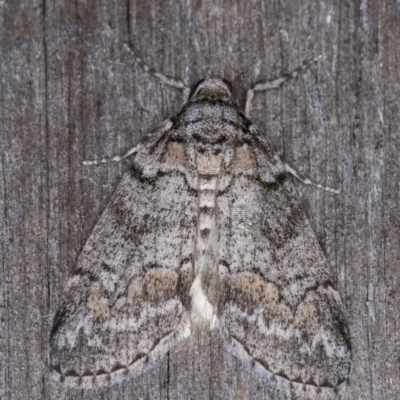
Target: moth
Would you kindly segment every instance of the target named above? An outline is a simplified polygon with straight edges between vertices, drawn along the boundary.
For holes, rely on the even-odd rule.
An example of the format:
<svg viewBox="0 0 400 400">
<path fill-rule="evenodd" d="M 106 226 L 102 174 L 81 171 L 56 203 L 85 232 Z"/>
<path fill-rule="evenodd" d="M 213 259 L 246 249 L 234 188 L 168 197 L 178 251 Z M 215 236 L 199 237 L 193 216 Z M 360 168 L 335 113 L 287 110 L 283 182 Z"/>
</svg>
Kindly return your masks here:
<svg viewBox="0 0 400 400">
<path fill-rule="evenodd" d="M 66 285 L 61 303 L 55 316 L 50 345 L 50 361 L 53 375 L 57 381 L 73 386 L 101 385 L 138 373 L 145 363 L 166 353 L 180 341 L 188 338 L 195 329 L 217 329 L 227 345 L 237 357 L 250 362 L 255 368 L 289 388 L 297 386 L 312 393 L 334 390 L 349 377 L 351 358 L 349 333 L 340 298 L 322 250 L 301 208 L 294 188 L 288 179 L 285 166 L 249 118 L 253 92 L 278 86 L 298 72 L 285 78 L 255 86 L 248 94 L 245 113 L 235 104 L 230 85 L 222 79 L 206 79 L 198 83 L 190 95 L 187 90 L 185 104 L 179 113 L 165 122 L 137 152 L 132 166 L 125 174 L 115 194 L 88 240 Z M 183 85 L 157 74 L 166 83 L 184 89 Z"/>
</svg>

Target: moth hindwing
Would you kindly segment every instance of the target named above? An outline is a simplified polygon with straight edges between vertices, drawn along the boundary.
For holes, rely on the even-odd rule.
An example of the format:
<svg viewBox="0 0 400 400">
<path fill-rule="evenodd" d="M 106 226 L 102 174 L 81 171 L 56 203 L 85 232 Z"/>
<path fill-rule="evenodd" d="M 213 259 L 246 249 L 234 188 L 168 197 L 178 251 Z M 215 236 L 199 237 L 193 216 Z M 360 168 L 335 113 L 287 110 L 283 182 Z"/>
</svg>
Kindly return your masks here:
<svg viewBox="0 0 400 400">
<path fill-rule="evenodd" d="M 67 283 L 51 334 L 51 366 L 57 379 L 73 386 L 98 384 L 139 373 L 145 363 L 165 353 L 179 341 L 190 336 L 194 329 L 217 329 L 235 355 L 250 362 L 262 373 L 291 388 L 299 386 L 311 393 L 330 392 L 348 378 L 350 366 L 350 346 L 348 329 L 340 299 L 325 258 L 298 201 L 293 187 L 287 178 L 283 164 L 253 124 L 236 106 L 226 82 L 215 79 L 208 79 L 200 83 L 182 110 L 164 124 L 138 152 L 131 168 L 124 176 L 113 198 L 87 242 Z"/>
</svg>

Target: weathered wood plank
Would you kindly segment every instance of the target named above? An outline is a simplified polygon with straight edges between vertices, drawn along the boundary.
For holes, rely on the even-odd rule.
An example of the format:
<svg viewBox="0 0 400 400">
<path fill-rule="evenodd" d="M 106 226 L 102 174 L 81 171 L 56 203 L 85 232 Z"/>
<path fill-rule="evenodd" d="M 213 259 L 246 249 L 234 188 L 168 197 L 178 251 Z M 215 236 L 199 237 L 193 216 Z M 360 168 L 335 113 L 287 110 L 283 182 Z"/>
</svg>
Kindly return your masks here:
<svg viewBox="0 0 400 400">
<path fill-rule="evenodd" d="M 330 262 L 349 318 L 353 349 L 353 369 L 345 399 L 396 399 L 400 397 L 400 331 L 398 319 L 400 312 L 400 248 L 399 244 L 400 186 L 400 116 L 398 101 L 400 97 L 400 10 L 397 2 L 324 1 L 226 1 L 222 0 L 149 2 L 141 0 L 113 1 L 19 1 L 0 3 L 1 61 L 1 147 L 2 153 L 0 194 L 2 238 L 0 282 L 0 398 L 9 399 L 99 399 L 158 399 L 256 399 L 275 398 L 270 387 L 227 352 L 218 339 L 205 334 L 183 343 L 141 377 L 113 387 L 80 391 L 60 387 L 47 380 L 48 342 L 52 321 L 65 281 L 83 246 L 130 161 L 94 167 L 82 167 L 83 160 L 124 153 L 164 119 L 179 110 L 182 94 L 148 77 L 122 47 L 130 40 L 146 63 L 165 74 L 193 85 L 208 72 L 231 80 L 242 105 L 246 88 L 266 78 L 275 78 L 321 53 L 324 59 L 299 78 L 272 92 L 255 95 L 253 117 L 274 147 L 299 172 L 320 183 L 342 189 L 337 196 L 297 184 L 305 210 Z"/>
</svg>

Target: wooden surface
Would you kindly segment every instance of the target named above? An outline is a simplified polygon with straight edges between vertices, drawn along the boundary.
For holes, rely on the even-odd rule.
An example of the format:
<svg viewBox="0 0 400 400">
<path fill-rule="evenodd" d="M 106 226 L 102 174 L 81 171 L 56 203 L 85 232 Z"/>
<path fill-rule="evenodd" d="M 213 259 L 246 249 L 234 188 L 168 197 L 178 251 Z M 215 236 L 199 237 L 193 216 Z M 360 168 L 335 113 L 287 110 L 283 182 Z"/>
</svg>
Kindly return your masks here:
<svg viewBox="0 0 400 400">
<path fill-rule="evenodd" d="M 257 82 L 277 77 L 322 53 L 323 59 L 303 75 L 280 89 L 255 96 L 253 117 L 283 159 L 313 181 L 339 188 L 342 193 L 335 195 L 295 183 L 314 230 L 330 262 L 350 324 L 353 354 L 352 372 L 344 399 L 394 400 L 400 398 L 400 201 L 400 107 L 400 3 L 395 1 L 279 1 L 185 0 L 67 1 L 0 1 L 1 61 L 1 139 L 0 222 L 2 238 L 0 281 L 0 399 L 276 399 L 272 389 L 223 349 L 217 339 L 206 335 L 178 348 L 140 378 L 104 389 L 78 390 L 61 388 L 48 380 L 48 341 L 53 317 L 65 283 L 84 244 L 130 162 L 85 168 L 81 161 L 124 153 L 181 106 L 181 93 L 147 76 L 122 46 L 130 40 L 148 65 L 189 85 L 203 78 L 207 72 L 230 79 L 243 106 L 245 90 Z"/>
</svg>

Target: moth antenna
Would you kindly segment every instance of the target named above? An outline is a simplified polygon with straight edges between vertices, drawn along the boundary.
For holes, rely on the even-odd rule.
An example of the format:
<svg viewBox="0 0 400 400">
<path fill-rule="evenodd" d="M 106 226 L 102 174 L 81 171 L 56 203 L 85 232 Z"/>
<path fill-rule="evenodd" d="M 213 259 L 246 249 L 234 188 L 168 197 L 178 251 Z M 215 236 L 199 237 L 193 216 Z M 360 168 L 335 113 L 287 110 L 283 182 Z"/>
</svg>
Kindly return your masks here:
<svg viewBox="0 0 400 400">
<path fill-rule="evenodd" d="M 301 178 L 297 172 L 297 171 L 292 168 L 287 164 L 285 162 L 284 166 L 286 171 L 289 173 L 304 184 L 312 186 L 325 191 L 337 194 L 341 193 L 340 192 L 340 190 L 335 189 L 319 184 L 317 184 L 313 182 L 307 178 Z"/>
<path fill-rule="evenodd" d="M 138 57 L 132 46 L 127 45 L 129 44 L 123 44 L 126 49 L 135 59 L 141 66 L 145 72 L 152 76 L 156 77 L 158 79 L 164 84 L 171 87 L 183 90 L 183 104 L 186 104 L 189 98 L 190 92 L 190 88 L 188 87 L 182 82 L 166 76 L 156 71 L 152 68 L 147 65 L 140 57 Z"/>
<path fill-rule="evenodd" d="M 255 91 L 265 91 L 277 88 L 287 81 L 295 78 L 301 73 L 308 69 L 312 65 L 320 59 L 322 58 L 322 55 L 319 55 L 309 62 L 304 64 L 288 74 L 284 76 L 274 80 L 256 84 L 253 88 L 249 89 L 246 96 L 245 113 L 246 118 L 250 118 L 253 97 Z"/>
</svg>

